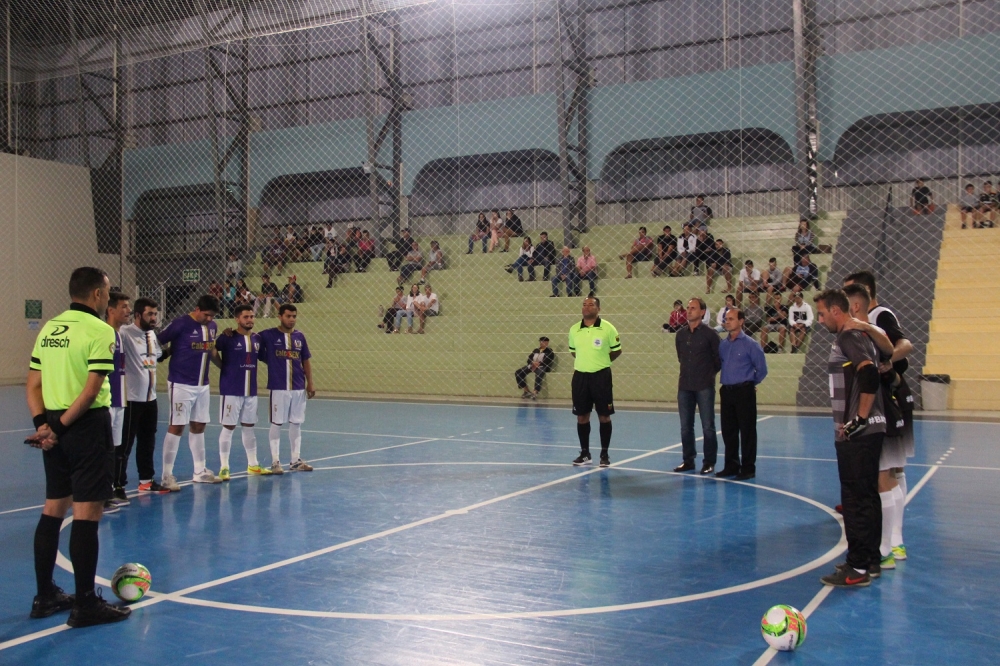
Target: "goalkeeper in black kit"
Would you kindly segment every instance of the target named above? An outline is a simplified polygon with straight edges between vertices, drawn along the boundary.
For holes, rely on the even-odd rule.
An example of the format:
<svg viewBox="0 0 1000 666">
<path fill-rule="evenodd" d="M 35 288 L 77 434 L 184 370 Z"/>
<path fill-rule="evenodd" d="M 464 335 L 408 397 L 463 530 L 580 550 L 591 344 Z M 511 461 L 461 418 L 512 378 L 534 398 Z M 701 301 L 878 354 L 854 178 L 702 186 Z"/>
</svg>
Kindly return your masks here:
<svg viewBox="0 0 1000 666">
<path fill-rule="evenodd" d="M 829 371 L 838 469 L 841 486 L 844 524 L 848 547 L 846 562 L 837 566 L 834 573 L 821 578 L 822 584 L 839 587 L 861 587 L 870 585 L 872 578 L 880 576 L 881 503 L 878 491 L 879 460 L 886 427 L 886 420 L 881 400 L 878 368 L 879 349 L 873 339 L 877 337 L 881 347 L 888 345 L 888 340 L 878 329 L 851 317 L 848 297 L 842 290 L 826 290 L 815 297 L 818 319 L 836 338 L 829 357 Z"/>
</svg>

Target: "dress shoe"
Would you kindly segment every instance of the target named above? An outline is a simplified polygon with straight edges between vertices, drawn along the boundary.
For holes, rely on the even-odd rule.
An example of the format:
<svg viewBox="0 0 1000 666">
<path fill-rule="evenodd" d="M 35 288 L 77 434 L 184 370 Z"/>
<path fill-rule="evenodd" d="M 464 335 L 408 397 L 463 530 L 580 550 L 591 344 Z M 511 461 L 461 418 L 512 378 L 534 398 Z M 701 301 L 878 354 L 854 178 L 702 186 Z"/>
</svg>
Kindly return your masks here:
<svg viewBox="0 0 1000 666">
<path fill-rule="evenodd" d="M 714 474 L 718 478 L 723 478 L 736 476 L 740 473 L 738 468 L 733 468 L 727 467 L 722 470 Z"/>
<path fill-rule="evenodd" d="M 705 475 L 712 473 L 714 470 L 714 464 L 705 463 L 701 469 L 700 474 Z"/>
<path fill-rule="evenodd" d="M 692 471 L 696 468 L 693 463 L 682 463 L 682 464 L 674 468 L 672 472 L 687 472 Z"/>
<path fill-rule="evenodd" d="M 755 478 L 755 472 L 752 471 L 748 472 L 742 472 L 735 476 L 735 480 L 739 481 L 743 481 Z"/>
</svg>

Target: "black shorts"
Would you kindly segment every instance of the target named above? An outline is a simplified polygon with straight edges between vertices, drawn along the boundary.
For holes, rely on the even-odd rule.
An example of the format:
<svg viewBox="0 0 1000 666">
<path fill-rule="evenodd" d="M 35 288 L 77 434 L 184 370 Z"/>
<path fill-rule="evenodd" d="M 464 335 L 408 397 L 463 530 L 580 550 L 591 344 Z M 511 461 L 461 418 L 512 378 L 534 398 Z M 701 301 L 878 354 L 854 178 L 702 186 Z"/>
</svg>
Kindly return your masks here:
<svg viewBox="0 0 1000 666">
<path fill-rule="evenodd" d="M 652 249 L 646 248 L 635 254 L 632 261 L 641 262 L 650 261 L 654 259 L 655 255 Z"/>
<path fill-rule="evenodd" d="M 658 255 L 653 259 L 655 267 L 661 270 L 664 270 L 670 267 L 676 259 L 676 253 L 667 254 L 666 258 L 661 260 Z"/>
<path fill-rule="evenodd" d="M 613 398 L 612 373 L 609 367 L 593 373 L 574 371 L 572 379 L 572 392 L 573 414 L 578 415 L 590 414 L 592 410 L 596 410 L 599 416 L 609 416 L 614 413 Z"/>
<path fill-rule="evenodd" d="M 52 449 L 43 452 L 43 456 L 46 478 L 46 499 L 60 499 L 71 496 L 74 502 L 95 502 L 110 499 L 112 494 L 115 453 L 113 441 L 110 410 L 106 408 L 90 409 L 75 422 Z M 59 417 L 63 412 L 48 411 L 48 417 L 51 422 Z"/>
</svg>

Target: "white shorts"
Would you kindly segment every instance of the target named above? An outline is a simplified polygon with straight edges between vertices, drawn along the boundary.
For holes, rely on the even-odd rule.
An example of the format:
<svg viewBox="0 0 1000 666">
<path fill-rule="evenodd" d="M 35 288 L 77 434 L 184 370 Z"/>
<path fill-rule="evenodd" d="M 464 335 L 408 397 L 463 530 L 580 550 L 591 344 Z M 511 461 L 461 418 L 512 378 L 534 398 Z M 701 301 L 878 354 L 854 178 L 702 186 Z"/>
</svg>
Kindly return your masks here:
<svg viewBox="0 0 1000 666">
<path fill-rule="evenodd" d="M 893 468 L 901 468 L 906 466 L 906 449 L 904 439 L 900 437 L 885 437 L 883 442 L 879 465 L 879 471 L 887 471 Z"/>
<path fill-rule="evenodd" d="M 209 386 L 194 386 L 176 383 L 168 382 L 168 395 L 170 402 L 170 411 L 169 426 L 186 426 L 190 423 L 210 423 L 210 399 Z"/>
<path fill-rule="evenodd" d="M 124 421 L 125 407 L 110 407 L 110 413 L 112 422 L 113 440 L 114 446 L 116 447 L 121 446 Z"/>
<path fill-rule="evenodd" d="M 270 395 L 270 420 L 272 424 L 282 425 L 288 422 L 300 425 L 304 422 L 307 398 L 305 390 L 271 390 Z"/>
<path fill-rule="evenodd" d="M 240 424 L 255 425 L 257 420 L 257 411 L 258 401 L 257 396 L 230 396 L 222 395 L 219 402 L 220 408 L 220 423 L 225 426 L 235 426 Z"/>
</svg>

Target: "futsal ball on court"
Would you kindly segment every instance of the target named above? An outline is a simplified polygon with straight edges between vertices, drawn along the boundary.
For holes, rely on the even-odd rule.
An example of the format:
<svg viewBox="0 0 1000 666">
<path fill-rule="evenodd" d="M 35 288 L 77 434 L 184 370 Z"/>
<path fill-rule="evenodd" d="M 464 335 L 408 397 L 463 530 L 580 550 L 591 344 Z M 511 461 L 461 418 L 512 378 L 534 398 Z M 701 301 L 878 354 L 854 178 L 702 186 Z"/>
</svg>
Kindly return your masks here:
<svg viewBox="0 0 1000 666">
<path fill-rule="evenodd" d="M 127 563 L 119 567 L 115 572 L 111 580 L 111 586 L 114 594 L 123 601 L 130 603 L 140 600 L 150 588 L 151 582 L 151 575 L 147 568 L 137 563 Z"/>
<path fill-rule="evenodd" d="M 799 647 L 805 641 L 807 629 L 805 619 L 801 612 L 791 606 L 778 604 L 772 607 L 766 612 L 761 621 L 761 632 L 764 639 L 770 646 L 780 651 L 792 651 Z"/>
</svg>

